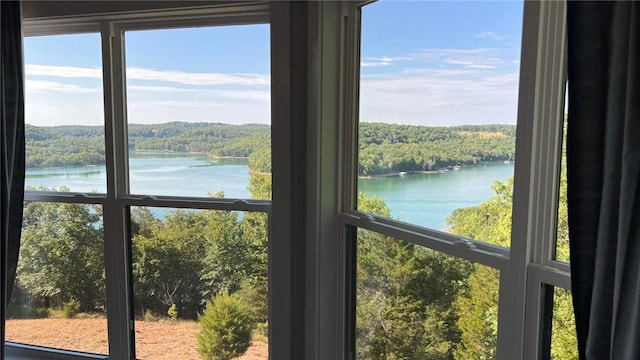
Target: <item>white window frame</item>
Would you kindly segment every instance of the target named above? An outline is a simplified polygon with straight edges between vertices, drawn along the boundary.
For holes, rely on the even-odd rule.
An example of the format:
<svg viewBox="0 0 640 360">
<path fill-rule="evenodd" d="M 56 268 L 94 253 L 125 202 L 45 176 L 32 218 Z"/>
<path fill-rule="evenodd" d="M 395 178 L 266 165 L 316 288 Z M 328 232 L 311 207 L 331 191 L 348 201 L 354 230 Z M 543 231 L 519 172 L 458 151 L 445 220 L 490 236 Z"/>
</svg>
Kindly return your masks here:
<svg viewBox="0 0 640 360">
<path fill-rule="evenodd" d="M 497 359 L 541 359 L 541 322 L 543 305 L 542 286 L 546 284 L 570 290 L 570 272 L 568 264 L 553 260 L 552 255 L 555 248 L 562 130 L 564 118 L 566 18 L 566 5 L 564 1 L 524 1 L 523 29 L 517 128 L 513 219 L 511 247 L 507 249 L 418 226 L 356 211 L 358 105 L 360 17 L 359 7 L 370 2 L 350 3 L 342 14 L 346 25 L 343 36 L 343 70 L 342 127 L 341 167 L 335 172 L 343 175 L 337 196 L 342 200 L 338 229 L 343 249 L 339 254 L 343 265 L 340 269 L 345 280 L 338 301 L 344 308 L 345 336 L 352 344 L 344 344 L 344 358 L 353 359 L 353 328 L 349 318 L 354 310 L 353 295 L 353 270 L 355 255 L 351 244 L 355 241 L 355 232 L 349 228 L 361 228 L 432 249 L 459 258 L 495 268 L 500 271 Z"/>
</svg>

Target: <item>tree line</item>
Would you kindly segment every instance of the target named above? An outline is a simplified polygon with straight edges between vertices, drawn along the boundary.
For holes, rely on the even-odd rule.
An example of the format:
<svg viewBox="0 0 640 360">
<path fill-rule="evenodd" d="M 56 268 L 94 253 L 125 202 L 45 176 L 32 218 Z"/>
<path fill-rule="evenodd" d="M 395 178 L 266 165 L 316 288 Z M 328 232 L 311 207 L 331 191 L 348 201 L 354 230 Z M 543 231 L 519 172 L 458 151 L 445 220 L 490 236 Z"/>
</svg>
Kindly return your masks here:
<svg viewBox="0 0 640 360">
<path fill-rule="evenodd" d="M 206 153 L 213 157 L 248 157 L 253 152 L 269 144 L 270 126 L 256 124 L 236 125 L 209 123 L 198 123 L 170 122 L 172 123 L 146 125 L 142 124 L 129 124 L 128 129 L 128 149 L 139 151 L 186 152 Z M 41 168 L 98 165 L 105 164 L 104 128 L 100 126 L 83 126 L 75 125 L 44 127 L 26 125 L 26 168 Z"/>
<path fill-rule="evenodd" d="M 457 165 L 470 165 L 488 161 L 514 160 L 515 127 L 508 125 L 473 125 L 450 127 L 436 127 L 362 122 L 359 128 L 359 159 L 358 172 L 360 176 L 373 176 L 416 171 L 433 171 Z M 256 152 L 255 171 L 269 172 L 270 163 L 265 159 L 270 158 L 270 126 L 254 124 L 242 125 L 172 122 L 171 123 L 146 125 L 130 124 L 128 128 L 128 145 L 130 150 L 142 151 L 187 152 L 205 153 L 212 157 L 233 157 L 248 158 Z M 105 164 L 104 128 L 95 126 L 71 126 L 37 127 L 29 125 L 26 131 L 27 154 L 26 166 L 38 168 L 93 165 Z"/>
</svg>

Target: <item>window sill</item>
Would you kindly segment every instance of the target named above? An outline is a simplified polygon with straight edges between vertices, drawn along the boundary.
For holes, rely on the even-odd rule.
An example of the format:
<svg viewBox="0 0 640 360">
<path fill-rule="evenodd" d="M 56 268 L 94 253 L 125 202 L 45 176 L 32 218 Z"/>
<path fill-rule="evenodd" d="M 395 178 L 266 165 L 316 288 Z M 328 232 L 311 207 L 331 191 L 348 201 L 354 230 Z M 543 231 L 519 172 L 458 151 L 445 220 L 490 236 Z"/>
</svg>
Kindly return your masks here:
<svg viewBox="0 0 640 360">
<path fill-rule="evenodd" d="M 6 342 L 5 349 L 5 356 L 6 360 L 78 360 L 82 359 L 93 360 L 104 360 L 108 359 L 108 356 L 59 349 L 11 342 Z"/>
</svg>

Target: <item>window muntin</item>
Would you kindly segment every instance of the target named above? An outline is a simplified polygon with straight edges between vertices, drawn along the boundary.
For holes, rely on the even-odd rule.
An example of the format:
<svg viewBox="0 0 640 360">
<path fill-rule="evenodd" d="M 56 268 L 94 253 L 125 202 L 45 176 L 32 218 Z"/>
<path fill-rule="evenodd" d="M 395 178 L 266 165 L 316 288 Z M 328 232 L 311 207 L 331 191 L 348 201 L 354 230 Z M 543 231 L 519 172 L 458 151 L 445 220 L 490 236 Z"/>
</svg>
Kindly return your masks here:
<svg viewBox="0 0 640 360">
<path fill-rule="evenodd" d="M 26 177 L 25 186 L 41 190 L 64 187 L 75 192 L 106 192 L 104 121 L 100 37 L 99 33 L 55 35 L 27 37 L 24 41 L 25 85 L 26 160 Z"/>
<path fill-rule="evenodd" d="M 271 171 L 270 144 L 269 26 L 263 24 L 150 30 L 125 31 L 124 35 L 125 43 L 127 100 L 129 185 L 131 194 L 203 197 L 214 195 L 235 198 L 250 198 L 249 183 L 251 172 L 267 174 Z"/>
<path fill-rule="evenodd" d="M 103 354 L 108 354 L 107 323 L 107 312 L 105 304 L 104 239 L 103 231 L 102 206 L 93 204 L 26 201 L 24 209 L 21 245 L 16 279 L 7 316 L 7 341 L 85 352 Z"/>
<path fill-rule="evenodd" d="M 522 3 L 454 3 L 386 2 L 382 1 L 362 7 L 359 119 L 358 191 L 384 199 L 390 207 L 392 218 L 440 231 L 450 231 L 479 240 L 508 247 L 510 242 L 510 204 L 502 204 L 502 199 L 495 199 L 507 212 L 494 213 L 485 209 L 475 209 L 483 212 L 487 226 L 507 226 L 504 237 L 497 239 L 479 231 L 456 231 L 454 210 L 461 209 L 469 210 L 490 199 L 503 196 L 499 191 L 512 192 L 502 188 L 513 174 L 515 154 L 515 131 L 522 18 Z"/>
</svg>

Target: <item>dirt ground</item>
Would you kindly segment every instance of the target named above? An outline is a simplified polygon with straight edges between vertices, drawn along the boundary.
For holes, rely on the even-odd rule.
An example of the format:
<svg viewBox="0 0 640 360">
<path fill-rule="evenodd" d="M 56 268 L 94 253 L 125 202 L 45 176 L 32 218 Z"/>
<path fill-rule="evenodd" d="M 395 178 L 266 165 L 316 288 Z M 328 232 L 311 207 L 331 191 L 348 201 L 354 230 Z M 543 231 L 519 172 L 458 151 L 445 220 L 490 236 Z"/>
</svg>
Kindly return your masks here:
<svg viewBox="0 0 640 360">
<path fill-rule="evenodd" d="M 74 319 L 49 318 L 45 319 L 6 320 L 6 340 L 11 341 L 88 352 L 106 354 L 108 349 L 106 319 L 100 318 Z M 135 321 L 136 335 L 136 348 L 137 358 L 143 360 L 196 360 L 200 358 L 197 349 L 197 336 L 199 332 L 199 325 L 195 322 L 180 321 L 176 322 L 167 321 L 149 322 Z M 242 360 L 259 360 L 268 359 L 268 344 L 254 340 L 245 354 L 237 359 Z"/>
</svg>

